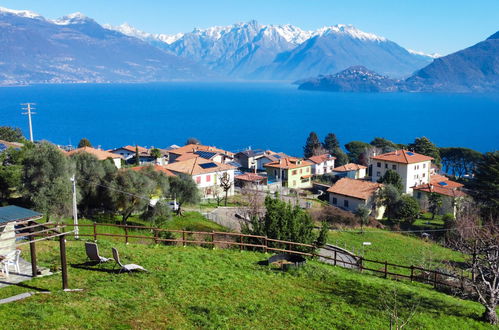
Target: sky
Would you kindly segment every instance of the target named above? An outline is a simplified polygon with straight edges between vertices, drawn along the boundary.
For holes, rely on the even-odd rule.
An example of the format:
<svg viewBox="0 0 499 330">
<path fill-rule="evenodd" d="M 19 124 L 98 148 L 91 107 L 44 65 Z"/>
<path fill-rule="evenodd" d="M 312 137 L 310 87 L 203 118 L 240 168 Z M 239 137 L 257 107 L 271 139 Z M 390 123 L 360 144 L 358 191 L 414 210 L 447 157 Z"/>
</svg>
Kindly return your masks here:
<svg viewBox="0 0 499 330">
<path fill-rule="evenodd" d="M 204 28 L 216 25 L 228 25 L 254 19 L 263 24 L 292 24 L 307 30 L 338 24 L 351 24 L 364 31 L 374 33 L 396 42 L 402 46 L 414 50 L 445 55 L 472 45 L 486 38 L 499 30 L 499 0 L 340 0 L 168 0 L 0 0 L 0 6 L 15 9 L 27 9 L 38 13 L 47 18 L 56 18 L 75 12 L 81 12 L 102 24 L 106 23 L 116 25 L 126 22 L 146 32 L 171 34 L 190 31 L 195 27 Z"/>
</svg>

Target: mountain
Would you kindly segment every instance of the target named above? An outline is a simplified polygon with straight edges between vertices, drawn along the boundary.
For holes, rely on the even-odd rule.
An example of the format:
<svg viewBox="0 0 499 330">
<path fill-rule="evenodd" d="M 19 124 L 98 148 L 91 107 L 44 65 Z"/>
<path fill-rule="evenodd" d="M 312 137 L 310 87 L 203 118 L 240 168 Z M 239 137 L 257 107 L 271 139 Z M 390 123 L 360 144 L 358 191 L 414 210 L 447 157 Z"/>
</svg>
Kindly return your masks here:
<svg viewBox="0 0 499 330">
<path fill-rule="evenodd" d="M 141 40 L 104 28 L 93 20 L 79 13 L 66 16 L 57 20 L 48 20 L 37 14 L 29 11 L 20 11 L 0 8 L 0 43 L 2 47 L 0 54 L 0 84 L 58 83 L 77 82 L 138 82 L 161 81 L 176 79 L 198 79 L 206 70 L 186 59 L 169 54 Z"/>
<path fill-rule="evenodd" d="M 176 55 L 198 61 L 215 71 L 230 77 L 256 79 L 297 79 L 342 70 L 353 65 L 364 65 L 394 77 L 407 76 L 431 62 L 433 57 L 420 53 L 410 52 L 385 38 L 361 31 L 351 26 L 341 25 L 326 27 L 313 31 L 306 31 L 292 25 L 262 25 L 255 21 L 205 29 L 196 29 L 189 33 L 170 35 L 152 35 L 135 29 L 127 25 L 113 28 L 126 34 L 138 37 L 157 46 L 159 41 L 164 40 L 160 47 Z"/>
<path fill-rule="evenodd" d="M 487 39 L 475 45 L 444 57 L 435 59 L 431 64 L 416 72 L 412 77 L 408 78 L 406 82 L 409 89 L 415 91 L 434 91 L 457 92 L 488 92 L 499 91 L 499 30 Z"/>
<path fill-rule="evenodd" d="M 314 36 L 291 51 L 280 54 L 271 65 L 259 69 L 257 74 L 266 77 L 271 77 L 279 79 L 296 79 L 330 73 L 334 73 L 352 66 L 361 65 L 383 74 L 393 77 L 401 77 L 408 76 L 433 60 L 429 57 L 411 53 L 394 42 L 378 36 L 361 31 L 352 26 L 338 25 L 321 29 Z"/>
<path fill-rule="evenodd" d="M 321 76 L 314 78 L 298 81 L 299 89 L 306 90 L 332 91 L 335 92 L 393 92 L 399 90 L 399 81 L 397 81 L 381 75 L 362 66 L 354 66 L 333 75 Z"/>
</svg>

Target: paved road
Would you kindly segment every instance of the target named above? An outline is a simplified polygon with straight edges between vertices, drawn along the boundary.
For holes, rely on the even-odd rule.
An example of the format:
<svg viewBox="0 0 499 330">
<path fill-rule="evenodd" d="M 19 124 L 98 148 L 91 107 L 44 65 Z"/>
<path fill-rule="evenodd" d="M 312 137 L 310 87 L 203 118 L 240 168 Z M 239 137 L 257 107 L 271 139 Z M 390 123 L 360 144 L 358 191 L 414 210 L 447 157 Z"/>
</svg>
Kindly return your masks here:
<svg viewBox="0 0 499 330">
<path fill-rule="evenodd" d="M 345 268 L 358 269 L 357 262 L 357 258 L 350 252 L 344 249 L 329 244 L 319 249 L 319 253 L 328 257 L 335 258 L 335 250 L 336 252 L 336 265 Z M 327 259 L 325 258 L 319 257 L 319 261 L 330 264 L 334 264 L 334 260 Z"/>
</svg>

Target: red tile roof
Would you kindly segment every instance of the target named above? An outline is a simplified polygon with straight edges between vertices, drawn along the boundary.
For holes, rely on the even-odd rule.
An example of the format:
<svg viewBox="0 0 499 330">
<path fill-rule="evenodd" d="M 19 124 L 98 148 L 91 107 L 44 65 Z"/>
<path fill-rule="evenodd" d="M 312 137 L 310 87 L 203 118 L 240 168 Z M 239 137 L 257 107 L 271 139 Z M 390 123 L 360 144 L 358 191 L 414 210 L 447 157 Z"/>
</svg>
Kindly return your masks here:
<svg viewBox="0 0 499 330">
<path fill-rule="evenodd" d="M 264 167 L 270 167 L 274 168 L 287 169 L 300 168 L 313 165 L 313 163 L 303 160 L 299 158 L 289 157 L 287 157 L 274 162 L 269 162 L 271 163 L 264 164 Z"/>
<path fill-rule="evenodd" d="M 104 160 L 110 158 L 114 159 L 119 158 L 124 158 L 120 155 L 115 154 L 104 150 L 97 149 L 90 147 L 84 147 L 80 148 L 77 148 L 66 153 L 70 156 L 81 152 L 85 152 L 94 155 L 97 159 L 101 160 Z"/>
<path fill-rule="evenodd" d="M 334 168 L 333 171 L 338 172 L 342 172 L 357 171 L 361 169 L 367 169 L 367 167 L 365 166 L 353 163 L 350 163 Z"/>
<path fill-rule="evenodd" d="M 342 178 L 327 190 L 330 193 L 351 197 L 359 199 L 366 200 L 370 198 L 376 190 L 383 186 L 382 184 L 368 181 L 360 180 L 356 180 L 348 178 Z"/>
<path fill-rule="evenodd" d="M 406 150 L 402 149 L 372 157 L 372 159 L 377 160 L 387 161 L 399 163 L 408 164 L 416 163 L 433 160 L 433 158 L 431 157 L 420 154 Z"/>
<path fill-rule="evenodd" d="M 226 164 L 219 163 L 214 161 L 208 160 L 201 157 L 196 157 L 198 158 L 194 158 L 165 165 L 165 168 L 175 173 L 182 173 L 190 175 L 195 175 L 207 173 L 211 173 L 236 169 L 236 167 Z M 209 163 L 214 164 L 214 166 L 206 167 L 202 168 L 201 164 L 207 164 Z"/>
<path fill-rule="evenodd" d="M 316 164 L 320 164 L 328 160 L 332 160 L 337 158 L 335 157 L 334 157 L 329 154 L 325 154 L 321 155 L 313 156 L 306 159 Z"/>
<path fill-rule="evenodd" d="M 198 151 L 204 151 L 215 152 L 227 155 L 233 157 L 234 153 L 220 149 L 215 147 L 202 145 L 193 144 L 189 144 L 182 147 L 170 150 L 169 149 L 169 153 L 180 155 L 184 154 L 185 153 L 192 153 Z"/>
<path fill-rule="evenodd" d="M 252 173 L 244 173 L 244 174 L 236 176 L 235 175 L 235 179 L 244 181 L 255 182 L 259 182 L 265 180 L 265 177 Z"/>
<path fill-rule="evenodd" d="M 136 171 L 140 171 L 145 169 L 151 167 L 156 171 L 164 173 L 167 176 L 176 176 L 174 173 L 167 169 L 163 166 L 159 165 L 147 165 L 143 166 L 138 166 L 130 168 L 132 170 Z"/>
<path fill-rule="evenodd" d="M 430 193 L 434 192 L 438 194 L 453 197 L 463 197 L 468 195 L 460 190 L 464 185 L 460 183 L 450 180 L 446 177 L 441 175 L 433 175 L 430 179 L 430 183 L 417 186 L 412 189 L 422 191 Z"/>
</svg>

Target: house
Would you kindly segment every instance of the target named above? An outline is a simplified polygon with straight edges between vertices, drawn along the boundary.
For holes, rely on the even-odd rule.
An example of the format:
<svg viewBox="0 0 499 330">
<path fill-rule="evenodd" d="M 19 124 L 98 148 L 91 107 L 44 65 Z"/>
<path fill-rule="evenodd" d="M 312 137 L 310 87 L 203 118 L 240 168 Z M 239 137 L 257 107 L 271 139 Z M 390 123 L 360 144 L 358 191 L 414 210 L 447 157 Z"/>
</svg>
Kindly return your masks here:
<svg viewBox="0 0 499 330">
<path fill-rule="evenodd" d="M 111 159 L 116 167 L 119 169 L 121 168 L 121 161 L 124 159 L 123 156 L 106 151 L 105 150 L 97 149 L 90 147 L 81 147 L 83 148 L 78 148 L 65 153 L 70 156 L 81 152 L 85 152 L 91 154 L 97 158 L 98 160 L 102 160 Z"/>
<path fill-rule="evenodd" d="M 429 208 L 429 198 L 432 193 L 436 193 L 442 197 L 442 204 L 438 211 L 438 214 L 445 214 L 450 213 L 456 216 L 457 206 L 460 201 L 468 196 L 462 189 L 464 185 L 460 183 L 449 180 L 447 177 L 440 175 L 431 175 L 429 183 L 413 187 L 413 197 L 419 202 L 422 209 L 427 211 Z"/>
<path fill-rule="evenodd" d="M 146 169 L 150 167 L 154 170 L 162 173 L 169 177 L 176 176 L 174 173 L 163 166 L 161 165 L 153 164 L 155 165 L 147 165 L 131 167 L 130 170 L 136 171 L 140 171 Z"/>
<path fill-rule="evenodd" d="M 0 153 L 1 153 L 9 148 L 12 148 L 16 150 L 20 150 L 24 145 L 22 143 L 5 141 L 6 140 L 0 140 Z"/>
<path fill-rule="evenodd" d="M 366 177 L 367 167 L 365 166 L 353 163 L 350 163 L 334 168 L 332 173 L 336 176 L 341 178 L 344 177 L 354 179 L 363 179 Z"/>
<path fill-rule="evenodd" d="M 148 149 L 144 147 L 138 146 L 132 146 L 128 145 L 122 147 L 111 150 L 109 152 L 123 156 L 123 157 L 128 164 L 135 163 L 136 152 L 139 151 L 139 163 L 142 164 L 152 163 L 161 165 L 165 165 L 167 162 L 167 150 L 157 149 L 161 152 L 161 157 L 157 158 L 151 155 L 151 150 L 153 149 Z"/>
<path fill-rule="evenodd" d="M 234 173 L 236 168 L 230 165 L 216 162 L 199 157 L 195 157 L 187 160 L 170 163 L 164 167 L 175 175 L 182 174 L 190 175 L 197 185 L 202 194 L 203 198 L 213 198 L 217 194 L 221 194 L 220 179 L 224 173 L 227 173 L 231 186 L 230 190 L 228 192 L 229 197 L 234 194 Z"/>
<path fill-rule="evenodd" d="M 185 146 L 169 150 L 167 150 L 168 154 L 169 163 L 185 160 L 192 158 L 199 157 L 216 162 L 224 164 L 234 160 L 234 153 L 227 151 L 214 147 L 195 144 L 190 144 Z"/>
<path fill-rule="evenodd" d="M 371 178 L 373 182 L 377 182 L 388 170 L 392 170 L 398 173 L 402 177 L 403 191 L 408 194 L 412 194 L 412 189 L 413 187 L 429 183 L 432 157 L 427 156 L 406 150 L 397 150 L 391 152 L 371 157 L 372 174 Z"/>
<path fill-rule="evenodd" d="M 312 174 L 315 175 L 322 175 L 330 173 L 333 171 L 336 157 L 334 157 L 329 154 L 325 154 L 321 155 L 313 156 L 307 159 L 309 162 L 313 163 L 312 168 Z"/>
<path fill-rule="evenodd" d="M 235 186 L 243 188 L 243 187 L 248 186 L 262 186 L 266 185 L 267 181 L 267 178 L 254 173 L 243 173 L 245 174 L 236 175 L 235 178 Z"/>
<path fill-rule="evenodd" d="M 37 220 L 42 218 L 42 214 L 31 210 L 12 205 L 8 206 L 0 207 L 0 255 L 6 255 L 16 249 L 16 233 L 15 229 L 19 224 Z"/>
<path fill-rule="evenodd" d="M 327 190 L 329 194 L 329 203 L 334 206 L 350 211 L 355 211 L 360 205 L 364 205 L 371 209 L 375 207 L 375 212 L 371 215 L 378 219 L 382 218 L 385 210 L 382 206 L 380 207 L 376 206 L 374 199 L 375 194 L 383 185 L 378 183 L 362 180 L 357 180 L 349 178 L 342 178 Z"/>
<path fill-rule="evenodd" d="M 279 153 L 268 150 L 263 150 L 259 149 L 251 150 L 251 149 L 235 154 L 235 160 L 241 164 L 241 169 L 251 170 L 256 172 L 259 171 L 265 171 L 265 164 L 272 162 L 278 161 L 279 159 L 289 157 L 285 154 L 280 152 Z"/>
<path fill-rule="evenodd" d="M 282 186 L 285 187 L 294 189 L 311 188 L 312 184 L 311 178 L 312 176 L 312 167 L 313 163 L 299 158 L 290 157 L 286 157 L 273 162 L 263 164 L 266 169 L 269 183 L 272 182 L 281 182 Z"/>
</svg>

